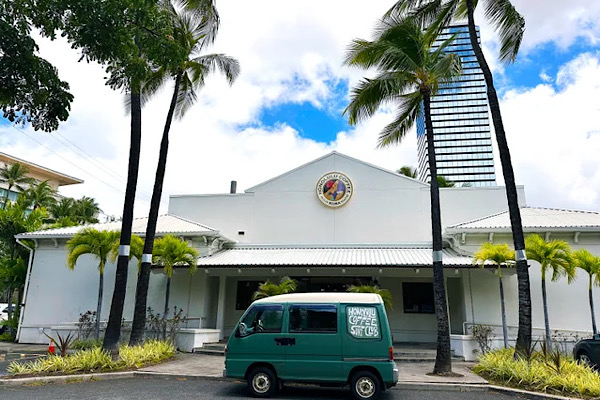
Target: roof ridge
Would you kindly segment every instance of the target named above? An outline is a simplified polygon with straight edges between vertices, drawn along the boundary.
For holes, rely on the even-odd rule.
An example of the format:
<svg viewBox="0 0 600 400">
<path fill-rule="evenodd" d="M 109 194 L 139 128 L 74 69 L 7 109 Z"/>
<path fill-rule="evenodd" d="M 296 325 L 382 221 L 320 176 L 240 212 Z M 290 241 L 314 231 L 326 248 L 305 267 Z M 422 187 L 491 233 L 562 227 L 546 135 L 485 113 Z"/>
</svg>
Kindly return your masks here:
<svg viewBox="0 0 600 400">
<path fill-rule="evenodd" d="M 530 207 L 525 207 L 523 208 L 536 209 L 550 210 L 557 211 L 565 211 L 574 213 L 578 213 L 597 214 L 595 215 L 600 214 L 599 212 L 586 210 L 574 209 L 561 208 L 545 207 L 540 207 L 528 206 Z"/>
<path fill-rule="evenodd" d="M 182 221 L 190 223 L 216 232 L 217 230 L 207 225 L 185 218 L 182 217 L 174 214 L 172 214 L 166 213 L 168 214 L 163 214 L 159 216 L 168 216 L 176 218 L 182 220 Z"/>
<path fill-rule="evenodd" d="M 508 210 L 492 214 L 482 217 L 463 222 L 457 224 L 451 225 L 446 227 L 446 229 L 455 228 L 460 226 L 469 224 L 498 216 L 502 214 L 508 213 Z M 520 209 L 525 208 L 530 208 L 528 207 L 520 207 Z"/>
</svg>

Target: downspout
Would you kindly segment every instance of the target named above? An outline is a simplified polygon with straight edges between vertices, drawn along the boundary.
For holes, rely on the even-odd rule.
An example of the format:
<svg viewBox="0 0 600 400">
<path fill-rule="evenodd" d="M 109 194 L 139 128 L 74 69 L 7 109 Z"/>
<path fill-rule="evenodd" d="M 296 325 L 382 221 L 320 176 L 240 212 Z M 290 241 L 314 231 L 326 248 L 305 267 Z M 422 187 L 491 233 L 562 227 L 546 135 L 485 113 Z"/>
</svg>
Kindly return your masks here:
<svg viewBox="0 0 600 400">
<path fill-rule="evenodd" d="M 28 288 L 30 280 L 32 266 L 33 256 L 35 249 L 33 249 L 28 246 L 19 239 L 16 239 L 16 243 L 26 248 L 29 252 L 29 256 L 27 272 L 22 302 L 26 303 L 25 300 L 26 298 L 27 300 Z M 23 321 L 25 309 L 22 306 L 21 311 L 19 318 L 19 324 L 16 337 L 17 344 L 20 340 L 21 329 Z"/>
</svg>

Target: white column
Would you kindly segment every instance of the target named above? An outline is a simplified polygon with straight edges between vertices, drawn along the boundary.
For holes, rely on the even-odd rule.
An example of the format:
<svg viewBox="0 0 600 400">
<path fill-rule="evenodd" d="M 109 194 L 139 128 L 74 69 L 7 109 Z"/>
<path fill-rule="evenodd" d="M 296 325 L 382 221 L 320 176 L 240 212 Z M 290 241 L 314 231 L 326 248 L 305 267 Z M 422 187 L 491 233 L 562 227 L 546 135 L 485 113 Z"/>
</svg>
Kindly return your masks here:
<svg viewBox="0 0 600 400">
<path fill-rule="evenodd" d="M 217 313 L 216 328 L 220 330 L 219 337 L 220 340 L 224 338 L 224 323 L 225 311 L 226 289 L 226 276 L 219 276 L 219 287 L 218 300 Z"/>
</svg>

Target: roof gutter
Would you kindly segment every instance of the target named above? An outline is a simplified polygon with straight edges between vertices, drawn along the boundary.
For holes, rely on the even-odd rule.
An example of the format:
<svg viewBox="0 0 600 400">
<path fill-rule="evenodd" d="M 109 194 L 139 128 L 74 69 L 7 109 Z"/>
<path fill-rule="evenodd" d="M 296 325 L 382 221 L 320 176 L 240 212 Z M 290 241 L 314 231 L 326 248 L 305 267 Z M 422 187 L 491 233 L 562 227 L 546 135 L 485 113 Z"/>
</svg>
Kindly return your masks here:
<svg viewBox="0 0 600 400">
<path fill-rule="evenodd" d="M 16 242 L 17 243 L 25 248 L 29 251 L 29 257 L 26 278 L 23 296 L 22 302 L 26 303 L 27 296 L 31 273 L 32 267 L 33 258 L 35 247 L 33 249 L 28 246 L 19 239 L 17 237 Z M 16 337 L 16 342 L 19 342 L 20 338 L 21 329 L 23 321 L 24 315 L 24 308 L 22 308 L 19 318 L 19 324 Z"/>
</svg>

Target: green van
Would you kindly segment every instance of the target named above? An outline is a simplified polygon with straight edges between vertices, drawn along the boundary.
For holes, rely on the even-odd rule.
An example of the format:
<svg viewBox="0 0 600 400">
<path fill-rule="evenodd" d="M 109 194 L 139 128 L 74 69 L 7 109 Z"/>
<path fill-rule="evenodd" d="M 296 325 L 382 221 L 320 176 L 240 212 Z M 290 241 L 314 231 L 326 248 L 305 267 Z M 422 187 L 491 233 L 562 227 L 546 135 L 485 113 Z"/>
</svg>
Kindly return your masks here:
<svg viewBox="0 0 600 400">
<path fill-rule="evenodd" d="M 224 377 L 245 379 L 252 395 L 256 397 L 268 397 L 274 395 L 285 382 L 300 382 L 327 385 L 349 386 L 354 398 L 361 400 L 376 398 L 386 389 L 396 385 L 398 378 L 398 370 L 393 360 L 392 338 L 383 301 L 379 295 L 366 293 L 298 293 L 270 297 L 256 301 L 244 313 L 227 342 Z"/>
</svg>

